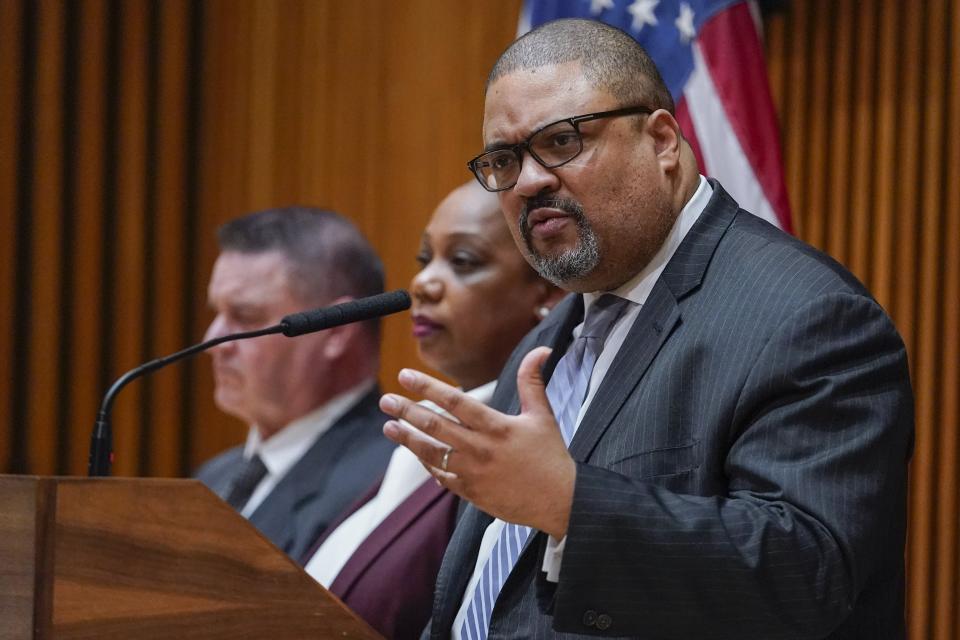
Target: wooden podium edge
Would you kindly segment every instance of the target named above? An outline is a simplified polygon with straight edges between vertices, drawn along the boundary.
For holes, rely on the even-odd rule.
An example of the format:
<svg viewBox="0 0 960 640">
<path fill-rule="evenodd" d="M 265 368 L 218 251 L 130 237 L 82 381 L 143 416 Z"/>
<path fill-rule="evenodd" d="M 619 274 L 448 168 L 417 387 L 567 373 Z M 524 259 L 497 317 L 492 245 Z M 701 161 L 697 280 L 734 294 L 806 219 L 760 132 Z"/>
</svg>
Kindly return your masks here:
<svg viewBox="0 0 960 640">
<path fill-rule="evenodd" d="M 0 493 L 14 491 L 20 496 L 20 510 L 33 512 L 9 521 L 24 532 L 33 524 L 32 545 L 21 539 L 8 548 L 0 539 L 0 557 L 14 547 L 23 555 L 31 545 L 33 559 L 23 558 L 24 579 L 32 579 L 32 640 L 59 640 L 69 638 L 167 638 L 167 631 L 175 631 L 179 640 L 221 636 L 211 624 L 244 631 L 235 637 L 268 637 L 279 640 L 307 637 L 329 637 L 383 640 L 379 633 L 309 575 L 296 563 L 199 481 L 178 479 L 100 478 L 38 476 L 0 476 Z M 26 605 L 22 593 L 19 599 L 21 614 Z M 0 639 L 25 637 L 0 633 Z M 154 594 L 139 607 L 144 593 Z M 32 577 L 27 568 L 33 562 Z"/>
</svg>

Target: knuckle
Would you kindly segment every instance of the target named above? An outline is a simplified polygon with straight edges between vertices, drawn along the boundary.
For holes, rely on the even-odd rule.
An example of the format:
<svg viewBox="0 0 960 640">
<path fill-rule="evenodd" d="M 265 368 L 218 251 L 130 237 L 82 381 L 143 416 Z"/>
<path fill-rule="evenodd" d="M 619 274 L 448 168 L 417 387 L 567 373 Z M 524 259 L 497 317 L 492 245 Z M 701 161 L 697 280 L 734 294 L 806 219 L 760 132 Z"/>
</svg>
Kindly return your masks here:
<svg viewBox="0 0 960 640">
<path fill-rule="evenodd" d="M 426 382 L 422 376 L 417 375 L 411 377 L 410 381 L 405 385 L 411 390 L 420 393 L 422 393 L 426 387 Z"/>
<path fill-rule="evenodd" d="M 400 397 L 395 398 L 396 406 L 396 411 L 389 412 L 396 418 L 402 420 L 406 420 L 408 416 L 410 404 Z"/>
<path fill-rule="evenodd" d="M 474 451 L 473 456 L 477 463 L 481 465 L 489 465 L 493 460 L 493 452 L 488 447 L 477 447 Z"/>
<path fill-rule="evenodd" d="M 441 417 L 432 412 L 429 412 L 422 421 L 420 427 L 422 431 L 431 435 L 434 435 L 438 433 L 441 427 Z"/>
<path fill-rule="evenodd" d="M 410 441 L 410 434 L 403 424 L 396 420 L 390 420 L 385 424 L 395 427 L 395 433 L 394 437 L 398 444 L 407 445 Z"/>
<path fill-rule="evenodd" d="M 486 430 L 490 437 L 499 441 L 504 441 L 508 438 L 510 431 L 507 425 L 500 421 L 491 421 L 486 425 Z"/>
<path fill-rule="evenodd" d="M 443 395 L 443 407 L 451 413 L 455 413 L 461 405 L 462 399 L 461 393 L 453 389 L 449 389 Z"/>
</svg>

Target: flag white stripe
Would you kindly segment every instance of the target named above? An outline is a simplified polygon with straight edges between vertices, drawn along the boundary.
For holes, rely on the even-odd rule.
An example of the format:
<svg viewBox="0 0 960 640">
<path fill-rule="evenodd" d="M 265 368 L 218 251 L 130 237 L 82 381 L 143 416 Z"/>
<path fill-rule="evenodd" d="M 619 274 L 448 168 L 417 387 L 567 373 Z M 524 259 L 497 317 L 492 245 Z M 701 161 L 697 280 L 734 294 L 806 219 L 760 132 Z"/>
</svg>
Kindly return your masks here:
<svg viewBox="0 0 960 640">
<path fill-rule="evenodd" d="M 706 174 L 716 178 L 741 206 L 777 226 L 781 226 L 774 210 L 764 192 L 727 117 L 724 106 L 718 94 L 699 46 L 696 42 L 693 46 L 694 69 L 684 89 L 688 111 L 693 122 L 705 166 L 701 169 Z"/>
</svg>

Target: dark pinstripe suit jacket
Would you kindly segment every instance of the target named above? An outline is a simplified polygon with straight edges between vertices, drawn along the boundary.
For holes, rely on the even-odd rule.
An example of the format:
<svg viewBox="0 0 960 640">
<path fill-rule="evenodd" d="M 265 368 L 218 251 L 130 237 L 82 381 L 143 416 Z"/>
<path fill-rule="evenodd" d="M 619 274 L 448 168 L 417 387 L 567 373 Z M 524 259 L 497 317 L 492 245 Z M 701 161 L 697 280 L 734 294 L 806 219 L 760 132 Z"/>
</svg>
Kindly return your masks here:
<svg viewBox="0 0 960 640">
<path fill-rule="evenodd" d="M 913 405 L 904 346 L 889 318 L 861 285 L 836 262 L 740 209 L 715 181 L 713 198 L 657 282 L 578 429 L 569 449 L 579 465 L 559 584 L 548 583 L 540 570 L 546 534 L 532 536 L 494 608 L 490 638 L 525 638 L 591 636 L 694 639 L 859 638 L 903 638 L 903 560 L 907 466 L 913 440 Z M 436 589 L 431 638 L 447 637 L 475 561 L 478 545 L 490 517 L 469 506 L 445 554 Z M 511 414 L 519 410 L 514 381 L 520 357 L 538 344 L 555 346 L 545 372 L 549 376 L 582 316 L 582 297 L 570 296 L 520 345 L 503 373 L 492 405 Z"/>
</svg>

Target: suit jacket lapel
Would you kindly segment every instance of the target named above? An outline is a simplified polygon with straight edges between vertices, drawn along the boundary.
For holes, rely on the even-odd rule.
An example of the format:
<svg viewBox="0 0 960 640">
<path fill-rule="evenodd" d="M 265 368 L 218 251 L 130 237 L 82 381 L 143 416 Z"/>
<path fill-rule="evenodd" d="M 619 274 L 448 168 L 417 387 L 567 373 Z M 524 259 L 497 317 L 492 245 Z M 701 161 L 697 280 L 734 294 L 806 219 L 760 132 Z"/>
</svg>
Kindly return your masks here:
<svg viewBox="0 0 960 640">
<path fill-rule="evenodd" d="M 244 464 L 243 451 L 243 446 L 237 446 L 227 452 L 224 456 L 221 466 L 221 470 L 209 483 L 210 488 L 223 500 L 226 501 L 229 494 L 233 480 L 236 478 L 240 466 Z"/>
<path fill-rule="evenodd" d="M 290 544 L 306 536 L 315 536 L 316 532 L 304 529 L 311 525 L 300 516 L 301 508 L 325 489 L 330 473 L 336 466 L 335 461 L 349 445 L 349 441 L 358 437 L 357 431 L 353 426 L 364 414 L 368 406 L 377 402 L 379 389 L 375 388 L 342 416 L 324 433 L 315 442 L 280 481 L 264 502 L 251 516 L 250 521 L 271 539 L 283 541 L 277 545 L 287 553 L 291 553 Z"/>
<path fill-rule="evenodd" d="M 643 376 L 653 359 L 680 319 L 680 315 L 675 298 L 666 286 L 658 282 L 640 311 L 627 337 L 590 404 L 570 445 L 571 455 L 579 462 L 585 461 L 627 398 Z"/>
<path fill-rule="evenodd" d="M 290 551 L 290 543 L 301 535 L 299 528 L 301 524 L 296 516 L 299 506 L 316 494 L 325 486 L 330 472 L 333 467 L 333 456 L 342 450 L 342 437 L 347 435 L 345 430 L 337 429 L 336 425 L 319 437 L 307 452 L 281 480 L 257 510 L 249 518 L 267 537 L 283 542 L 277 545 L 286 552 Z M 309 480 L 303 477 L 305 473 L 311 474 Z"/>
<path fill-rule="evenodd" d="M 736 214 L 738 207 L 717 182 L 711 179 L 713 194 L 702 214 L 683 240 L 656 283 L 585 414 L 570 446 L 571 455 L 579 462 L 586 461 L 623 404 L 640 381 L 656 355 L 682 318 L 678 303 L 698 287 L 720 240 Z"/>
<path fill-rule="evenodd" d="M 563 355 L 570 344 L 574 328 L 583 321 L 584 309 L 583 297 L 579 295 L 572 295 L 565 300 L 566 308 L 557 310 L 561 316 L 561 320 L 558 326 L 551 331 L 545 331 L 541 337 L 543 341 L 538 343 L 549 345 L 552 349 L 552 353 L 544 365 L 542 373 L 545 380 L 549 380 Z"/>
<path fill-rule="evenodd" d="M 407 528 L 429 510 L 431 506 L 446 495 L 446 490 L 439 486 L 432 478 L 428 478 L 384 519 L 357 548 L 343 567 L 331 585 L 331 590 L 346 596 L 357 580 Z"/>
</svg>

